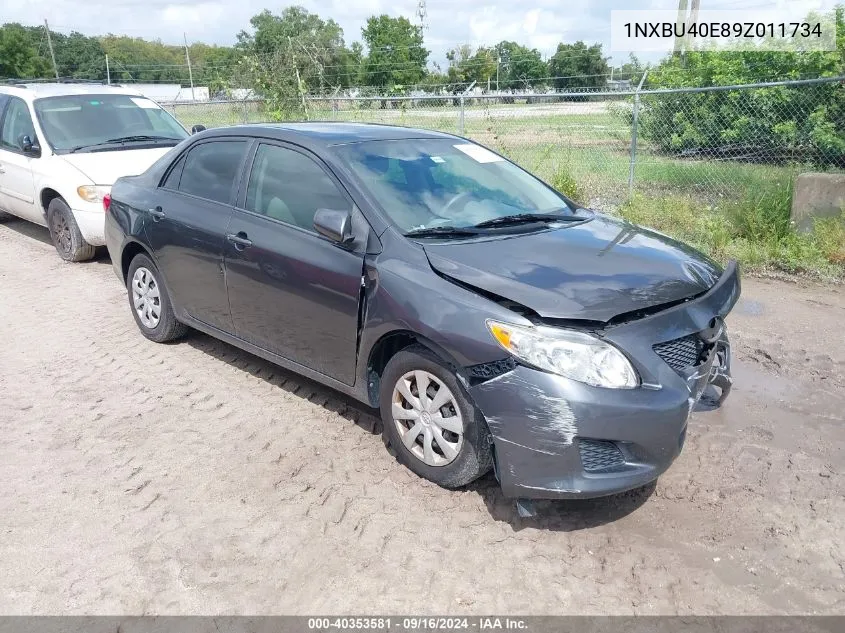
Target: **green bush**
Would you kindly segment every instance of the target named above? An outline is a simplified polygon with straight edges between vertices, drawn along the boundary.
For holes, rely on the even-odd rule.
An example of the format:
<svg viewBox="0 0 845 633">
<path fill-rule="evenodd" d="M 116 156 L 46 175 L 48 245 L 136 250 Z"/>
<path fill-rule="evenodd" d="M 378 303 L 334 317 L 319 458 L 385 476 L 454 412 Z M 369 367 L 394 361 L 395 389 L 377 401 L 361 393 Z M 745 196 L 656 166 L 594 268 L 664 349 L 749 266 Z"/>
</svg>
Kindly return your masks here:
<svg viewBox="0 0 845 633">
<path fill-rule="evenodd" d="M 640 113 L 641 134 L 663 152 L 708 158 L 727 156 L 751 162 L 780 163 L 798 163 L 845 166 L 845 87 L 839 81 L 822 84 L 719 91 L 643 95 Z M 841 5 L 823 19 L 835 20 L 839 34 L 836 51 L 805 53 L 777 51 L 688 52 L 685 56 L 667 56 L 649 75 L 648 88 L 665 89 L 749 84 L 760 81 L 762 68 L 765 76 L 779 79 L 829 77 L 845 74 L 845 8 Z"/>
<path fill-rule="evenodd" d="M 566 196 L 570 199 L 576 202 L 583 203 L 582 192 L 576 180 L 566 168 L 558 168 L 552 177 L 550 184 L 558 191 Z"/>
</svg>

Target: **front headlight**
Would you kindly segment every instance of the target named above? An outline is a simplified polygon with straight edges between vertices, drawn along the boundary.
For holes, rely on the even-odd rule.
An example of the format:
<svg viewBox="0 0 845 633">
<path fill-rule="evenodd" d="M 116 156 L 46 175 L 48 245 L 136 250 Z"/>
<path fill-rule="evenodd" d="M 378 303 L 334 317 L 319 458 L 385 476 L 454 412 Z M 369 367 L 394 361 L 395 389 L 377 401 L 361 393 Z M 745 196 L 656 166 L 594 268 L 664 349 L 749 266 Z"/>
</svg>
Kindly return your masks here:
<svg viewBox="0 0 845 633">
<path fill-rule="evenodd" d="M 615 347 L 596 337 L 578 331 L 552 328 L 539 328 L 519 326 L 487 320 L 488 328 L 500 346 L 517 358 L 537 368 L 594 386 L 610 388 L 632 388 L 638 385 L 637 375 L 629 360 Z"/>
<path fill-rule="evenodd" d="M 85 185 L 77 187 L 77 194 L 84 200 L 88 202 L 102 202 L 104 195 L 110 193 L 111 188 L 110 186 L 96 185 Z"/>
</svg>

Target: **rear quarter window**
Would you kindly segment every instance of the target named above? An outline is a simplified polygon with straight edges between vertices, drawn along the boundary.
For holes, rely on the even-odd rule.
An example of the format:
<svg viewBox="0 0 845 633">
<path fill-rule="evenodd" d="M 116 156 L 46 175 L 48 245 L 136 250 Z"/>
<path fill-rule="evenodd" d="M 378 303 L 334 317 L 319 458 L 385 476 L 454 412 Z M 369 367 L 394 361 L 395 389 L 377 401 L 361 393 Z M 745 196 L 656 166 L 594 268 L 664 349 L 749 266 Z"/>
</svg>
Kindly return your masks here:
<svg viewBox="0 0 845 633">
<path fill-rule="evenodd" d="M 236 181 L 246 152 L 247 141 L 243 140 L 205 142 L 192 148 L 185 157 L 178 188 L 180 192 L 221 203 L 230 204 Z"/>
</svg>

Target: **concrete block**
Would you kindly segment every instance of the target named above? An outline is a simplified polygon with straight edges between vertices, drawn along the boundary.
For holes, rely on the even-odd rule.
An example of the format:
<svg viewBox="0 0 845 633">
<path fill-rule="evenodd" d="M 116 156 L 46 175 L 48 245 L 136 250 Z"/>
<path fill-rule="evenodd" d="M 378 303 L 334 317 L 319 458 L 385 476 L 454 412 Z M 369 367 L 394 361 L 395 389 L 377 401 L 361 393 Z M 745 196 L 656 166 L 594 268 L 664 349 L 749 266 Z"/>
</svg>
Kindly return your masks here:
<svg viewBox="0 0 845 633">
<path fill-rule="evenodd" d="M 794 188 L 791 215 L 792 220 L 800 231 L 808 231 L 812 229 L 814 218 L 833 217 L 839 217 L 845 209 L 845 174 L 807 173 L 798 176 Z"/>
</svg>

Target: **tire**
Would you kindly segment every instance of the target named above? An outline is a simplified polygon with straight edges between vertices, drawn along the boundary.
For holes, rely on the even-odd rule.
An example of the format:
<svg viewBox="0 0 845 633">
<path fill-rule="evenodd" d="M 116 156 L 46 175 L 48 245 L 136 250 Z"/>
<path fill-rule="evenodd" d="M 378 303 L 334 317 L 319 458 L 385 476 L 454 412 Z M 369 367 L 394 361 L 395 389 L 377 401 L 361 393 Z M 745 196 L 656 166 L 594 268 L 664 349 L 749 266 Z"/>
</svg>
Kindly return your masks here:
<svg viewBox="0 0 845 633">
<path fill-rule="evenodd" d="M 11 215 L 4 211 L 0 210 L 0 222 L 4 222 L 12 217 Z"/>
<path fill-rule="evenodd" d="M 136 323 L 144 336 L 155 342 L 162 343 L 175 340 L 185 335 L 188 330 L 187 326 L 177 320 L 174 313 L 168 292 L 155 265 L 148 256 L 140 254 L 135 256 L 129 266 L 126 285 L 130 308 Z M 138 299 L 138 307 L 135 306 Z"/>
<path fill-rule="evenodd" d="M 380 391 L 380 408 L 383 425 L 383 439 L 388 450 L 402 464 L 418 475 L 446 488 L 455 488 L 467 485 L 489 471 L 493 465 L 492 439 L 483 416 L 471 401 L 450 367 L 424 346 L 414 345 L 399 352 L 390 359 L 382 375 Z M 447 403 L 438 409 L 422 412 L 423 407 L 414 411 L 414 403 L 402 394 L 399 383 L 403 382 L 403 389 L 413 398 L 419 395 L 420 378 L 428 381 L 427 405 L 437 405 L 436 399 L 444 385 L 448 390 L 443 397 L 449 396 Z M 400 415 L 410 419 L 397 419 L 394 415 L 394 403 L 406 411 Z M 438 431 L 446 446 L 439 446 Z M 455 431 L 462 430 L 460 439 Z M 427 453 L 426 444 L 431 448 Z"/>
<path fill-rule="evenodd" d="M 84 239 L 69 207 L 62 198 L 54 198 L 48 206 L 47 215 L 48 225 L 53 243 L 59 255 L 63 260 L 71 262 L 79 262 L 92 259 L 95 254 L 95 247 L 87 243 Z"/>
</svg>

